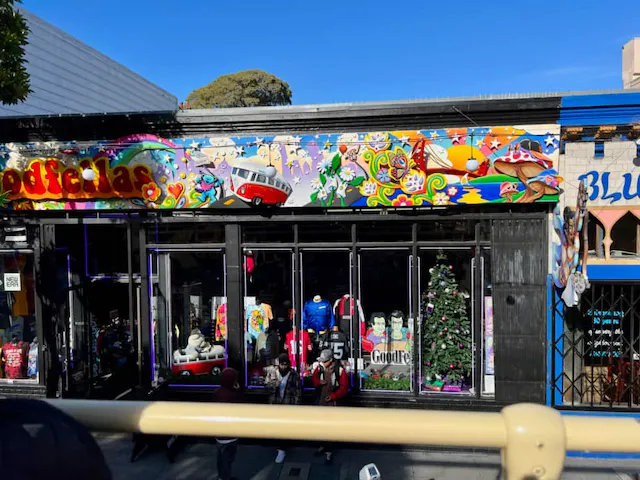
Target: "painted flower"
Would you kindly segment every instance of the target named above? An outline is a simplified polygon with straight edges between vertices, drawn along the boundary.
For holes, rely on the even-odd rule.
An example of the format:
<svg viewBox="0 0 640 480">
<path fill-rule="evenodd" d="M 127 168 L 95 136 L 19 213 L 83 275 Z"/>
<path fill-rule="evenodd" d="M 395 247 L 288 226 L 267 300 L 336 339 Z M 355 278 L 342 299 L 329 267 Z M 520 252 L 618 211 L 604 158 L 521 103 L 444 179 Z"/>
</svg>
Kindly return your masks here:
<svg viewBox="0 0 640 480">
<path fill-rule="evenodd" d="M 151 202 L 153 202 L 159 198 L 162 192 L 155 182 L 151 182 L 142 186 L 142 194 L 143 198 Z"/>
<path fill-rule="evenodd" d="M 402 182 L 403 187 L 406 192 L 410 194 L 421 193 L 425 192 L 426 175 L 422 172 L 415 171 L 407 175 L 406 175 Z"/>
<path fill-rule="evenodd" d="M 339 197 L 343 198 L 346 197 L 346 191 L 347 185 L 343 183 L 341 183 L 337 189 L 336 193 Z"/>
<path fill-rule="evenodd" d="M 343 181 L 347 182 L 355 178 L 356 174 L 355 168 L 351 166 L 343 166 L 340 170 L 339 176 Z"/>
<path fill-rule="evenodd" d="M 325 173 L 330 170 L 331 166 L 331 161 L 329 160 L 323 160 L 317 164 L 317 170 L 321 173 Z"/>
<path fill-rule="evenodd" d="M 316 178 L 311 181 L 311 188 L 315 191 L 319 191 L 323 186 L 320 180 L 321 179 Z"/>
<path fill-rule="evenodd" d="M 413 206 L 414 204 L 412 199 L 406 195 L 405 194 L 401 194 L 392 201 L 392 206 L 397 207 Z"/>
<path fill-rule="evenodd" d="M 450 197 L 445 193 L 443 192 L 439 192 L 434 195 L 433 201 L 434 205 L 448 205 Z"/>
<path fill-rule="evenodd" d="M 447 194 L 451 197 L 455 196 L 458 192 L 458 191 L 457 187 L 453 186 L 450 186 L 447 190 Z"/>
<path fill-rule="evenodd" d="M 385 168 L 381 168 L 376 174 L 376 179 L 381 183 L 386 183 L 390 181 L 389 169 Z"/>
<path fill-rule="evenodd" d="M 374 181 L 369 180 L 364 182 L 360 188 L 360 191 L 362 195 L 367 196 L 371 196 L 376 194 L 378 186 Z"/>
</svg>

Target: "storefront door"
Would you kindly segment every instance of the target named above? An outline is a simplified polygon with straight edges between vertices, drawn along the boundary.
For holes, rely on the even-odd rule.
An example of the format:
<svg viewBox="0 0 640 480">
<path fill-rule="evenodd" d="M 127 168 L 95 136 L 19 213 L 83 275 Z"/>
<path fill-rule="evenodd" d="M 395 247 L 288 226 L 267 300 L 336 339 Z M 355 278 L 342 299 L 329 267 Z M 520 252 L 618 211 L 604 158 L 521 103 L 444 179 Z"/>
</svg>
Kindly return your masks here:
<svg viewBox="0 0 640 480">
<path fill-rule="evenodd" d="M 360 354 L 358 364 L 361 390 L 369 390 L 387 392 L 409 392 L 414 390 L 413 357 L 413 337 L 414 327 L 412 265 L 414 261 L 409 249 L 363 249 L 358 252 L 358 270 L 359 288 L 358 296 L 366 324 L 360 331 Z"/>
<path fill-rule="evenodd" d="M 153 274 L 152 312 L 154 336 L 154 354 L 156 361 L 156 378 L 170 378 L 173 383 L 215 385 L 219 384 L 219 375 L 227 364 L 226 291 L 226 259 L 223 249 L 196 250 L 167 250 L 154 253 L 157 259 L 157 270 L 152 266 L 152 272 L 157 271 L 157 283 Z"/>
</svg>

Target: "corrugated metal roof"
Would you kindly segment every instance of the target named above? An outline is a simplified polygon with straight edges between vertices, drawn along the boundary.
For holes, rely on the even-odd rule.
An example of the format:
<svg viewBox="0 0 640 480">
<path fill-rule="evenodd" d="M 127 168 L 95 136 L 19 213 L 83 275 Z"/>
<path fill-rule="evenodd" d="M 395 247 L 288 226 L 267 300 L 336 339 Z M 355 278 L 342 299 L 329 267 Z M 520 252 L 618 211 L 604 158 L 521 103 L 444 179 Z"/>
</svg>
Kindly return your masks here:
<svg viewBox="0 0 640 480">
<path fill-rule="evenodd" d="M 21 8 L 30 28 L 29 43 L 25 48 L 28 71 L 31 77 L 31 88 L 33 92 L 24 103 L 16 105 L 0 105 L 0 116 L 26 116 L 154 111 L 166 111 L 175 110 L 177 106 L 176 97 L 120 64 L 31 13 Z"/>
</svg>

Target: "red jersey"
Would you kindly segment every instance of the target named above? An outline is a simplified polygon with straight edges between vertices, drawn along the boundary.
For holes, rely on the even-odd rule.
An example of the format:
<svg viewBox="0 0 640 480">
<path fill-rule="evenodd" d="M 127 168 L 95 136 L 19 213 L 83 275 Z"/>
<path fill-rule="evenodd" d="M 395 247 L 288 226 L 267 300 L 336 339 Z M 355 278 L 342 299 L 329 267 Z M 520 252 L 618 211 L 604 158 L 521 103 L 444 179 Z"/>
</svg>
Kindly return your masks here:
<svg viewBox="0 0 640 480">
<path fill-rule="evenodd" d="M 303 368 L 307 363 L 307 353 L 311 350 L 312 346 L 308 332 L 305 330 L 301 331 L 293 330 L 286 334 L 285 348 L 288 352 L 290 361 L 292 367 L 296 368 L 298 367 L 297 362 L 298 353 L 300 353 L 302 365 Z"/>
<path fill-rule="evenodd" d="M 3 346 L 2 352 L 5 362 L 5 374 L 6 378 L 13 379 L 26 378 L 27 357 L 27 353 L 23 342 L 16 343 L 18 344 L 9 343 Z"/>
</svg>

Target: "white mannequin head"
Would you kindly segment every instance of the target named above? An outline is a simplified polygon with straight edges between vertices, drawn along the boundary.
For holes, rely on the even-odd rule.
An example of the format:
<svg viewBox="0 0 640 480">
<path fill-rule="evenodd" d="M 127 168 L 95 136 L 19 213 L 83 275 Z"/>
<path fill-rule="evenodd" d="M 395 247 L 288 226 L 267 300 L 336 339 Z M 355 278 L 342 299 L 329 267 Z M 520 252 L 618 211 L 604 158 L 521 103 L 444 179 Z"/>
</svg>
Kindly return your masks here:
<svg viewBox="0 0 640 480">
<path fill-rule="evenodd" d="M 313 301 L 317 303 L 321 301 L 322 299 L 323 298 L 319 295 L 315 295 L 313 298 Z"/>
</svg>

